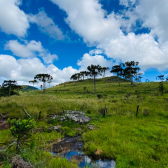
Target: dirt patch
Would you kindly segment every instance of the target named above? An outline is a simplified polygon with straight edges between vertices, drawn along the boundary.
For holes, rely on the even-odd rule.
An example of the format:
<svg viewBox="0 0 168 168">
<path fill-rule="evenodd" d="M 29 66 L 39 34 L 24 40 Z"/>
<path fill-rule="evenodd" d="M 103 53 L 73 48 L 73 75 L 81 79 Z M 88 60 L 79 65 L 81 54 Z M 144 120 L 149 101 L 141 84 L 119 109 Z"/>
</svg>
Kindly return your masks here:
<svg viewBox="0 0 168 168">
<path fill-rule="evenodd" d="M 6 117 L 8 113 L 2 115 L 0 112 L 0 130 L 4 129 L 8 129 L 9 127 L 9 125 L 5 122 L 7 121 L 7 117 Z"/>
<path fill-rule="evenodd" d="M 30 162 L 26 162 L 18 155 L 17 155 L 13 157 L 12 160 L 12 168 L 34 168 L 34 166 L 32 166 Z"/>
<path fill-rule="evenodd" d="M 0 123 L 0 130 L 4 129 L 8 129 L 9 127 L 7 123 L 5 122 L 7 121 L 3 121 L 1 122 Z"/>
</svg>

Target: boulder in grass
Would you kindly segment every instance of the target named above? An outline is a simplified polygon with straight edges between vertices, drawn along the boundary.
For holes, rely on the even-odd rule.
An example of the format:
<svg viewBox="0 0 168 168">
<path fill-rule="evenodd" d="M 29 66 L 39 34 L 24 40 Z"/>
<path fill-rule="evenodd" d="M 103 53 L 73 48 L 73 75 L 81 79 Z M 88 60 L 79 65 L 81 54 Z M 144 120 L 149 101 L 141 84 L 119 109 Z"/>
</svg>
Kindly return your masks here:
<svg viewBox="0 0 168 168">
<path fill-rule="evenodd" d="M 88 117 L 84 115 L 86 114 L 80 111 L 73 111 L 67 110 L 69 111 L 66 111 L 64 115 L 61 116 L 54 114 L 48 116 L 52 119 L 58 119 L 60 121 L 65 121 L 69 120 L 73 121 L 77 123 L 83 124 L 88 123 L 91 119 Z"/>
<path fill-rule="evenodd" d="M 88 117 L 84 115 L 86 114 L 80 111 L 67 111 L 66 114 L 65 114 L 68 119 L 81 124 L 88 123 L 91 119 Z"/>
</svg>

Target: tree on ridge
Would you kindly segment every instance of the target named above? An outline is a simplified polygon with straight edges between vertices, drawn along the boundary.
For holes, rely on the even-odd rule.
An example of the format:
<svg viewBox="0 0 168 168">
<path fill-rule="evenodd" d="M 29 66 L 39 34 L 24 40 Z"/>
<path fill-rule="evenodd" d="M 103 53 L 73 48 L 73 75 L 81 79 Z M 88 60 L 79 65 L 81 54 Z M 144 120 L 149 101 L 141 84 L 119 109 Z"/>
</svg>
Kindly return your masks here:
<svg viewBox="0 0 168 168">
<path fill-rule="evenodd" d="M 73 74 L 70 78 L 70 80 L 77 80 L 77 78 L 76 74 Z"/>
<path fill-rule="evenodd" d="M 33 88 L 34 86 L 34 84 L 39 82 L 36 80 L 31 80 L 33 81 L 29 81 L 29 83 L 33 83 Z"/>
<path fill-rule="evenodd" d="M 6 95 L 7 95 L 6 91 L 7 92 L 8 90 L 8 95 L 10 96 L 12 92 L 12 94 L 14 94 L 14 90 L 17 89 L 17 90 L 22 88 L 22 87 L 17 85 L 17 81 L 13 80 L 4 80 L 3 85 L 2 83 L 2 88 L 5 96 Z"/>
<path fill-rule="evenodd" d="M 130 62 L 128 61 L 124 63 L 122 63 L 123 71 L 123 76 L 128 79 L 130 80 L 131 84 L 132 86 L 133 84 L 133 78 L 137 73 L 140 69 L 138 66 L 139 62 L 131 61 Z"/>
<path fill-rule="evenodd" d="M 37 74 L 34 78 L 35 81 L 36 79 L 43 82 L 43 93 L 45 93 L 45 91 L 46 85 L 45 87 L 46 82 L 54 80 L 53 79 L 53 77 L 51 75 L 47 74 Z"/>
<path fill-rule="evenodd" d="M 105 77 L 105 72 L 110 69 L 108 68 L 110 67 L 102 67 L 103 77 Z"/>
<path fill-rule="evenodd" d="M 81 71 L 80 74 L 83 78 L 83 81 L 86 75 L 86 71 Z"/>
<path fill-rule="evenodd" d="M 78 80 L 78 83 L 80 78 L 81 78 L 81 74 L 80 73 L 76 73 L 72 75 L 70 79 L 73 80 Z"/>
<path fill-rule="evenodd" d="M 94 93 L 96 93 L 96 76 L 101 75 L 102 75 L 102 69 L 101 71 L 102 67 L 99 65 L 90 65 L 92 66 L 88 66 L 87 68 L 90 73 L 90 76 L 93 77 L 94 81 Z"/>
<path fill-rule="evenodd" d="M 122 76 L 123 72 L 122 66 L 120 65 L 115 65 L 111 68 L 113 69 L 109 72 L 114 73 L 116 73 L 118 78 L 119 85 L 120 87 L 120 77 Z"/>
<path fill-rule="evenodd" d="M 156 80 L 158 80 L 158 79 L 162 81 L 164 80 L 164 75 L 160 75 L 156 77 Z"/>
</svg>

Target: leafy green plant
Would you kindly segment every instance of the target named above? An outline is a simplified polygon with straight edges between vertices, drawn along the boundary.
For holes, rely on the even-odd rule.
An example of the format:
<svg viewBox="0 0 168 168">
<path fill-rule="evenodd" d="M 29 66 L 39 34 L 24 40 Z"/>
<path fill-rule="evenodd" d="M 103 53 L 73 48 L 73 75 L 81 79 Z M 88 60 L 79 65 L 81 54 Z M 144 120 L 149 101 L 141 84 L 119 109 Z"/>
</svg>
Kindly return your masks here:
<svg viewBox="0 0 168 168">
<path fill-rule="evenodd" d="M 12 120 L 8 119 L 8 121 L 7 121 L 9 125 L 11 133 L 16 139 L 15 138 L 16 149 L 17 153 L 20 153 L 21 145 L 26 144 L 27 146 L 30 139 L 31 135 L 30 131 L 35 127 L 35 121 L 32 119 L 26 119 L 22 120 L 20 119 L 18 120 L 14 119 Z"/>
</svg>

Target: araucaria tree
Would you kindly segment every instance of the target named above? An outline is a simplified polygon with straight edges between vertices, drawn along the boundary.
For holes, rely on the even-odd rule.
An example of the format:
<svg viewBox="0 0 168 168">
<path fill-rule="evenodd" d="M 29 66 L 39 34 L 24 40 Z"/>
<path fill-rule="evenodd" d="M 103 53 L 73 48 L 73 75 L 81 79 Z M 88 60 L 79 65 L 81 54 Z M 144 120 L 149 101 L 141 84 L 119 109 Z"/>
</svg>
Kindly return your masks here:
<svg viewBox="0 0 168 168">
<path fill-rule="evenodd" d="M 53 78 L 50 78 L 50 80 L 46 82 L 49 83 L 49 89 L 50 87 L 50 83 L 51 83 Z"/>
<path fill-rule="evenodd" d="M 103 77 L 105 77 L 105 72 L 110 69 L 107 67 L 102 67 L 102 69 L 101 69 L 103 73 Z"/>
<path fill-rule="evenodd" d="M 35 83 L 39 83 L 38 82 L 37 80 L 31 80 L 33 81 L 29 81 L 29 83 L 33 83 L 33 87 Z"/>
<path fill-rule="evenodd" d="M 81 74 L 80 73 L 76 73 L 76 77 L 77 77 L 79 83 L 80 77 L 81 79 Z"/>
<path fill-rule="evenodd" d="M 93 77 L 94 81 L 94 93 L 96 93 L 96 76 L 101 75 L 102 75 L 102 67 L 99 65 L 90 65 L 92 66 L 88 66 L 87 68 L 89 72 L 91 77 Z"/>
<path fill-rule="evenodd" d="M 116 73 L 118 78 L 119 84 L 120 87 L 120 77 L 122 76 L 123 72 L 122 66 L 120 65 L 115 65 L 111 68 L 113 69 L 109 72 L 114 73 Z"/>
<path fill-rule="evenodd" d="M 156 77 L 156 80 L 160 80 L 163 81 L 164 79 L 164 75 L 160 75 Z"/>
<path fill-rule="evenodd" d="M 142 73 L 138 73 L 136 74 L 135 75 L 135 82 L 141 82 L 141 78 L 143 78 L 140 76 L 144 74 Z"/>
<path fill-rule="evenodd" d="M 76 74 L 73 74 L 70 78 L 70 80 L 77 80 L 77 78 Z"/>
<path fill-rule="evenodd" d="M 133 78 L 137 73 L 140 69 L 138 66 L 139 62 L 129 61 L 131 62 L 128 62 L 122 63 L 123 71 L 123 76 L 128 79 L 130 80 L 132 86 L 133 84 Z"/>
<path fill-rule="evenodd" d="M 80 75 L 83 79 L 84 80 L 86 73 L 86 71 L 82 71 L 81 70 Z"/>
<path fill-rule="evenodd" d="M 43 91 L 45 94 L 45 86 L 46 82 L 50 81 L 50 83 L 53 79 L 54 78 L 50 75 L 48 74 L 37 74 L 34 78 L 35 81 L 36 79 L 43 82 Z"/>
<path fill-rule="evenodd" d="M 22 87 L 17 85 L 17 81 L 13 80 L 5 80 L 2 85 L 2 88 L 1 89 L 3 90 L 3 94 L 4 96 L 9 95 L 9 96 L 15 94 L 14 91 L 15 90 L 21 89 Z"/>
<path fill-rule="evenodd" d="M 150 82 L 150 80 L 148 79 L 146 79 L 145 82 Z"/>
<path fill-rule="evenodd" d="M 85 75 L 87 78 L 88 80 L 88 76 L 90 75 L 90 72 L 86 71 L 85 70 Z"/>
<path fill-rule="evenodd" d="M 81 77 L 81 74 L 80 73 L 76 73 L 72 75 L 70 79 L 73 80 L 78 80 L 78 82 Z"/>
</svg>

